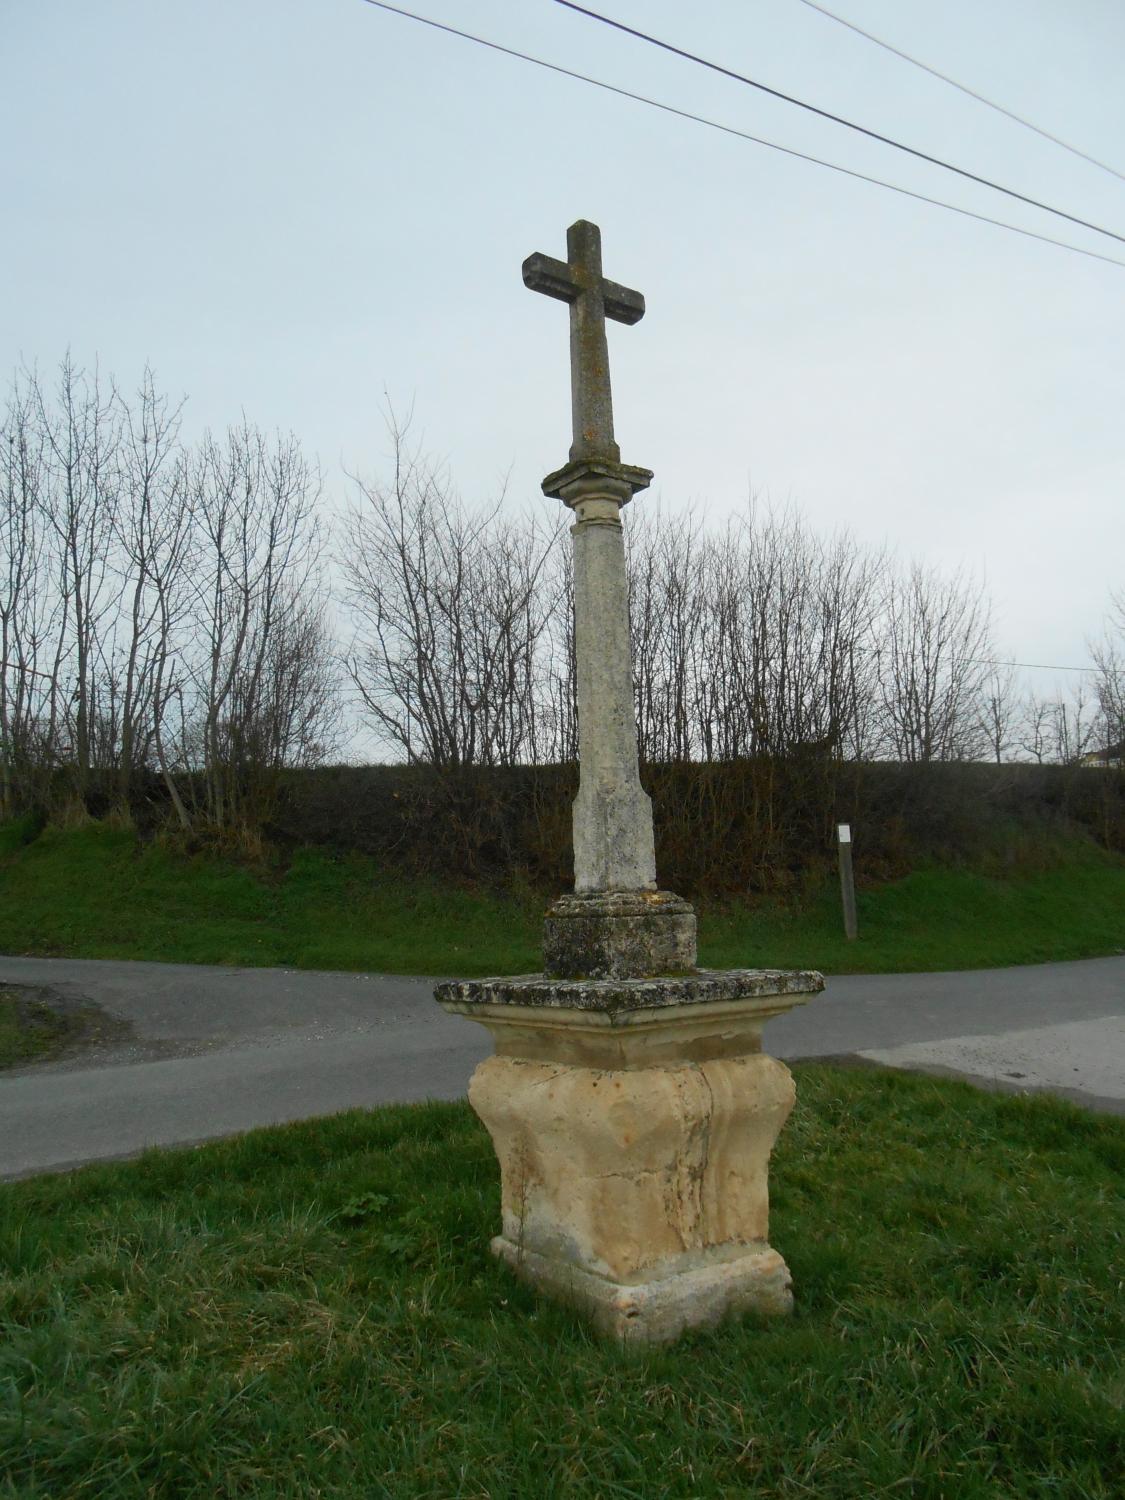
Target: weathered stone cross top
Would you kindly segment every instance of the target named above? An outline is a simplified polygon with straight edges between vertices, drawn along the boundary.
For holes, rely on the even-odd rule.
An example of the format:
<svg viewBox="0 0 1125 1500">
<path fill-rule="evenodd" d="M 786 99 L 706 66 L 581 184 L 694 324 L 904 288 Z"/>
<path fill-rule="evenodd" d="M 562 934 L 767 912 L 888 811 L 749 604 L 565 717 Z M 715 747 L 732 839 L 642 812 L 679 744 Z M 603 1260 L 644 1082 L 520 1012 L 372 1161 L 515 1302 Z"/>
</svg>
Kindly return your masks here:
<svg viewBox="0 0 1125 1500">
<path fill-rule="evenodd" d="M 523 262 L 522 273 L 526 287 L 570 304 L 572 419 L 573 440 L 570 450 L 571 461 L 596 460 L 619 465 L 620 451 L 614 437 L 611 388 L 605 318 L 632 325 L 644 317 L 645 305 L 643 294 L 602 277 L 600 229 L 589 221 L 579 220 L 567 230 L 567 263 L 536 252 Z M 635 470 L 638 477 L 649 471 Z"/>
</svg>

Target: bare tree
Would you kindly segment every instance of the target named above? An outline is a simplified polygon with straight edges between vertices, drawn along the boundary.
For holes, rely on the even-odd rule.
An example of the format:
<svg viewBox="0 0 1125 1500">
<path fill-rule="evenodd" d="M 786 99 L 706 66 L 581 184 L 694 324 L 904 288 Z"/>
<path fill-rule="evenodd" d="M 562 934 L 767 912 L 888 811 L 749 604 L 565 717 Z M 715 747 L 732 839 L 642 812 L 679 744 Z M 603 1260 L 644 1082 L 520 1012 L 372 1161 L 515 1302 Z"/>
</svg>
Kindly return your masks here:
<svg viewBox="0 0 1125 1500">
<path fill-rule="evenodd" d="M 1094 684 L 1099 704 L 1106 748 L 1112 750 L 1117 747 L 1118 759 L 1125 758 L 1125 753 L 1120 748 L 1125 742 L 1125 590 L 1111 596 L 1110 609 L 1102 639 L 1090 647 L 1095 666 Z"/>
<path fill-rule="evenodd" d="M 998 663 L 991 667 L 981 686 L 979 709 L 981 734 L 990 756 L 999 765 L 1014 745 L 1020 706 L 1016 694 L 1014 667 L 1008 664 Z"/>
<path fill-rule="evenodd" d="M 337 702 L 330 688 L 330 638 L 323 606 L 322 537 L 316 511 L 321 489 L 320 476 L 304 458 L 295 438 L 278 435 L 273 441 L 244 421 L 221 441 L 207 437 L 190 466 L 188 485 L 197 546 L 195 611 L 198 626 L 192 665 L 195 711 L 195 751 L 203 765 L 206 819 L 217 828 L 258 819 L 282 765 L 316 758 L 331 730 Z"/>
<path fill-rule="evenodd" d="M 203 789 L 192 808 L 214 825 L 261 817 L 281 766 L 317 758 L 333 738 L 339 710 L 319 520 L 320 480 L 292 437 L 269 440 L 245 421 L 220 442 L 209 437 L 192 453 L 179 443 L 180 406 L 170 403 L 146 368 L 135 396 L 78 369 L 68 355 L 51 386 L 31 372 L 16 377 L 6 406 L 0 542 L 0 806 L 8 810 L 27 798 L 32 775 L 42 788 L 63 767 L 71 793 L 85 799 L 96 771 L 128 808 L 140 772 L 159 768 L 178 818 L 189 822 L 188 784 Z"/>
<path fill-rule="evenodd" d="M 634 685 L 639 746 L 642 760 L 687 761 L 698 753 L 702 728 L 701 719 L 709 671 L 702 645 L 709 614 L 705 582 L 706 560 L 699 522 L 690 512 L 668 520 L 655 507 L 630 517 L 628 535 L 628 578 Z"/>
<path fill-rule="evenodd" d="M 56 387 L 49 396 L 35 372 L 28 378 L 28 392 L 42 446 L 43 461 L 39 505 L 53 538 L 54 585 L 61 605 L 51 668 L 52 690 L 47 735 L 52 744 L 66 733 L 77 795 L 85 795 L 97 743 L 99 718 L 111 710 L 110 695 L 98 671 L 106 646 L 103 632 L 117 599 L 110 574 L 112 530 L 118 495 L 120 423 L 113 397 L 104 395 L 96 369 L 91 375 L 77 368 L 68 353 L 60 365 Z"/>
<path fill-rule="evenodd" d="M 974 759 L 982 747 L 979 705 L 993 655 L 988 601 L 979 587 L 961 574 L 943 579 L 937 572 L 914 563 L 903 577 L 893 579 L 888 593 L 886 637 L 880 675 L 884 732 L 889 748 L 901 760 L 909 762 Z"/>
<path fill-rule="evenodd" d="M 173 637 L 183 622 L 190 601 L 188 583 L 192 541 L 191 515 L 188 503 L 188 472 L 178 448 L 180 405 L 174 406 L 156 390 L 152 370 L 145 368 L 135 405 L 118 396 L 122 421 L 119 498 L 113 519 L 121 607 L 118 629 L 120 660 L 112 677 L 118 724 L 117 745 L 118 797 L 127 809 L 136 772 L 156 756 L 181 822 L 187 817 L 163 753 L 163 722 L 178 676 L 170 661 L 179 642 Z"/>
<path fill-rule="evenodd" d="M 1051 759 L 1051 730 L 1052 708 L 1049 701 L 1030 693 L 1020 706 L 1017 724 L 1017 745 L 1039 765 Z"/>
<path fill-rule="evenodd" d="M 576 763 L 578 754 L 578 734 L 574 623 L 573 551 L 561 542 L 548 550 L 543 569 L 543 592 L 546 599 L 553 602 L 542 631 L 536 675 L 536 708 L 540 729 L 538 737 L 538 758 L 559 764 Z"/>
<path fill-rule="evenodd" d="M 35 422 L 32 399 L 26 388 L 14 385 L 0 432 L 4 439 L 3 495 L 0 516 L 0 812 L 7 817 L 33 796 L 32 788 L 53 758 L 54 747 L 46 742 L 45 726 L 53 693 L 53 678 L 43 667 L 55 618 L 48 577 L 49 563 L 42 498 L 44 457 L 42 437 Z"/>
<path fill-rule="evenodd" d="M 665 521 L 656 510 L 636 515 L 630 523 L 631 608 L 638 723 L 643 755 L 649 760 L 726 759 L 751 755 L 784 756 L 811 751 L 830 758 L 863 753 L 871 736 L 868 721 L 875 669 L 874 632 L 882 595 L 883 558 L 862 550 L 846 532 L 824 541 L 811 535 L 793 513 L 775 514 L 753 505 L 747 515 L 718 534 L 706 535 L 692 516 Z"/>
<path fill-rule="evenodd" d="M 1051 697 L 1042 697 L 1032 694 L 1023 702 L 1016 731 L 1018 746 L 1038 764 L 1073 764 L 1082 758 L 1101 731 L 1102 723 L 1096 693 L 1092 693 L 1088 682 L 1082 678 L 1066 692 L 1059 690 Z"/>
<path fill-rule="evenodd" d="M 446 476 L 406 443 L 407 428 L 388 420 L 394 455 L 393 476 L 388 484 L 356 482 L 361 495 L 343 521 L 340 564 L 355 633 L 346 665 L 364 711 L 383 738 L 409 759 L 446 767 L 476 764 L 507 765 L 536 758 L 540 750 L 539 658 L 556 601 L 556 578 L 547 565 L 558 535 L 529 518 L 517 523 L 501 514 L 502 500 L 472 512 L 459 501 Z"/>
<path fill-rule="evenodd" d="M 1051 738 L 1051 759 L 1063 765 L 1076 763 L 1089 749 L 1098 731 L 1098 715 L 1097 698 L 1093 697 L 1086 682 L 1080 678 L 1067 695 L 1059 691 L 1050 703 L 1048 720 Z"/>
</svg>

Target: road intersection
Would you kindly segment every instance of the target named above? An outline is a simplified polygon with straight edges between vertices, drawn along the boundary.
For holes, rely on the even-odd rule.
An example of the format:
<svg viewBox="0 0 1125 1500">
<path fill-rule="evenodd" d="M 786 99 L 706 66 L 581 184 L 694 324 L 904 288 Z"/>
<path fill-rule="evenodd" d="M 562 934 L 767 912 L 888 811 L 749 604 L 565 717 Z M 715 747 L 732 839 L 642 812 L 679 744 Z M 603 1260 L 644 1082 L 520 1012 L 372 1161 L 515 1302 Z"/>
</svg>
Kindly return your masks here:
<svg viewBox="0 0 1125 1500">
<path fill-rule="evenodd" d="M 433 979 L 270 969 L 247 969 L 91 960 L 0 957 L 0 985 L 45 987 L 71 1002 L 93 1003 L 121 1022 L 93 1047 L 54 1062 L 0 1073 L 0 1179 L 136 1154 L 149 1146 L 193 1143 L 261 1126 L 382 1104 L 462 1097 L 472 1068 L 491 1050 L 482 1028 L 441 1011 L 432 999 Z M 764 1048 L 784 1060 L 834 1058 L 962 1076 L 992 1088 L 1052 1092 L 1091 1108 L 1125 1114 L 1125 956 L 1070 963 L 940 974 L 831 977 L 824 995 L 766 1025 Z"/>
</svg>

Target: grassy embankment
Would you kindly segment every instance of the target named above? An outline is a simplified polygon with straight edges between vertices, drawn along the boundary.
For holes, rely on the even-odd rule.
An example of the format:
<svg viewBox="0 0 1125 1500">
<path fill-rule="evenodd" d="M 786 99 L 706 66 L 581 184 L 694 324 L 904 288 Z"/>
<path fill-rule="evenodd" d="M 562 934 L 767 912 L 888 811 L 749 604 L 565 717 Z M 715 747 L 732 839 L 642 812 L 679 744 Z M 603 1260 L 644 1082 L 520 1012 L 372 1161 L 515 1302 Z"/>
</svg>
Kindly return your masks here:
<svg viewBox="0 0 1125 1500">
<path fill-rule="evenodd" d="M 1125 1123 L 1049 1100 L 1000 1097 L 917 1076 L 799 1068 L 799 1103 L 773 1158 L 771 1240 L 789 1260 L 798 1298 L 794 1319 L 764 1326 L 745 1321 L 656 1352 L 627 1354 L 596 1341 L 564 1308 L 538 1302 L 486 1253 L 499 1213 L 495 1162 L 488 1139 L 464 1104 L 362 1112 L 0 1188 L 0 1495 L 36 1500 L 60 1497 L 294 1500 L 375 1497 L 636 1497 L 912 1495 L 920 1500 L 1108 1500 L 1125 1492 L 1121 1199 Z"/>
<path fill-rule="evenodd" d="M 70 831 L 12 823 L 0 826 L 0 952 L 430 974 L 524 972 L 537 968 L 543 900 L 534 894 L 504 895 L 398 880 L 363 858 L 303 848 L 283 864 L 254 866 L 208 855 L 187 856 L 158 843 L 141 845 L 129 829 L 94 824 Z M 1125 951 L 1125 861 L 1081 842 L 1057 845 L 1047 867 L 1007 876 L 933 867 L 858 893 L 860 938 L 850 945 L 842 937 L 837 890 L 832 882 L 797 906 L 774 903 L 700 903 L 700 962 L 711 966 L 812 966 L 830 973 L 955 969 L 1079 958 Z"/>
</svg>

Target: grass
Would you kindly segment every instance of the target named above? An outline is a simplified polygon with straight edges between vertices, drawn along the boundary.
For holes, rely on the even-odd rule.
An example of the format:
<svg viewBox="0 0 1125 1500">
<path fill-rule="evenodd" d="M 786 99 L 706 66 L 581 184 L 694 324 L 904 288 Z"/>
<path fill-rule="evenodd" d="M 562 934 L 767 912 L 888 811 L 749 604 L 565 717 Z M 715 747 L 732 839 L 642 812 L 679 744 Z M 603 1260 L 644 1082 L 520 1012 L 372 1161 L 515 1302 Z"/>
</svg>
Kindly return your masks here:
<svg viewBox="0 0 1125 1500">
<path fill-rule="evenodd" d="M 708 961 L 719 968 L 744 964 L 818 968 L 830 974 L 953 970 L 1069 960 L 1125 952 L 1125 862 L 1090 845 L 1074 844 L 1050 868 L 1003 877 L 961 869 L 931 868 L 917 870 L 902 879 L 857 891 L 858 939 L 849 943 L 843 935 L 838 889 L 823 889 L 800 909 L 773 904 L 705 909 L 701 917 L 702 944 Z"/>
<path fill-rule="evenodd" d="M 252 865 L 201 854 L 190 857 L 158 843 L 140 844 L 131 829 L 97 824 L 68 830 L 10 822 L 0 827 L 0 952 L 402 973 L 474 975 L 533 971 L 539 967 L 543 901 L 531 893 L 476 892 L 401 878 L 361 857 L 302 848 L 284 866 Z M 842 936 L 837 892 L 830 885 L 795 907 L 772 902 L 701 904 L 700 963 L 716 966 L 810 966 L 832 973 L 955 969 L 1081 958 L 1125 950 L 1125 860 L 1076 842 L 1057 850 L 1051 867 L 1005 878 L 949 868 L 920 870 L 905 879 L 858 891 L 860 939 L 848 944 Z"/>
<path fill-rule="evenodd" d="M 567 1310 L 538 1300 L 488 1257 L 486 1243 L 498 1220 L 496 1166 L 488 1138 L 463 1103 L 360 1112 L 0 1188 L 0 1495 L 24 1500 L 254 1497 L 259 1500 L 353 1497 L 637 1497 L 910 1495 L 918 1500 L 1110 1500 L 1125 1488 L 1121 1175 L 1125 1167 L 1125 1123 L 1049 1100 L 1000 1097 L 916 1075 L 800 1068 L 799 1104 L 774 1156 L 771 1239 L 791 1264 L 799 1304 L 791 1321 L 733 1324 L 658 1352 L 627 1353 L 600 1342 Z"/>
<path fill-rule="evenodd" d="M 140 844 L 131 829 L 92 824 L 71 830 L 48 827 L 31 842 L 0 855 L 0 952 L 386 972 L 395 973 L 484 973 L 494 964 L 509 972 L 536 968 L 541 904 L 397 880 L 365 859 L 311 849 L 297 850 L 284 867 L 256 866 L 207 854 L 189 856 L 158 843 Z"/>
</svg>

